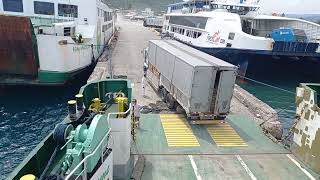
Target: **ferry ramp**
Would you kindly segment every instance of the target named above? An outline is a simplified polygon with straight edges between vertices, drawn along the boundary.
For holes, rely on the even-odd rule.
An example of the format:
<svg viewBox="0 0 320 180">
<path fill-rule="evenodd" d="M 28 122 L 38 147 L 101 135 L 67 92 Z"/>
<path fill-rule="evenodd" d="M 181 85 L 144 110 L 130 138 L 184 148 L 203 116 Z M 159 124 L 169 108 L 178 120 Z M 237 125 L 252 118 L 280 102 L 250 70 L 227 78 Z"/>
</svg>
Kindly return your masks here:
<svg viewBox="0 0 320 180">
<path fill-rule="evenodd" d="M 182 141 L 172 146 L 172 137 L 168 137 L 168 127 L 167 121 L 162 120 L 163 117 L 168 117 L 168 115 L 156 114 L 144 114 L 141 119 L 141 123 L 140 127 L 137 131 L 136 143 L 132 145 L 132 155 L 136 156 L 140 155 L 144 155 L 145 159 L 145 167 L 141 178 L 146 180 L 151 179 L 191 179 L 201 180 L 212 179 L 265 179 L 290 179 L 305 180 L 310 179 L 309 175 L 317 179 L 320 176 L 310 171 L 304 172 L 304 167 L 300 168 L 296 163 L 300 164 L 289 151 L 274 142 L 265 136 L 261 128 L 250 119 L 243 115 L 239 115 L 235 114 L 228 116 L 227 125 L 236 135 L 237 142 L 230 141 L 232 145 L 226 146 L 220 146 L 220 142 L 216 142 L 211 133 L 212 129 L 208 128 L 213 125 L 188 125 L 190 129 L 183 133 L 180 132 L 177 138 L 182 138 Z M 190 136 L 191 133 L 193 138 L 184 138 Z M 171 128 L 176 128 L 174 124 Z M 240 137 L 241 143 L 238 142 Z M 194 143 L 196 141 L 200 144 Z"/>
</svg>

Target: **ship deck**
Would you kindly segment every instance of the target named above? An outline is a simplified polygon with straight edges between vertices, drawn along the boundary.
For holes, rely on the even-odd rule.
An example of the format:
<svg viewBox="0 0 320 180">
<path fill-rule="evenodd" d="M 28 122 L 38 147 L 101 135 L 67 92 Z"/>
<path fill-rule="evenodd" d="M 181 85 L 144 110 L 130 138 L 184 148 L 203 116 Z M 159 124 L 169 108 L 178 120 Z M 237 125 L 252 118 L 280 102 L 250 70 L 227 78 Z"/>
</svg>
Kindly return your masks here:
<svg viewBox="0 0 320 180">
<path fill-rule="evenodd" d="M 144 114 L 141 118 L 140 128 L 137 130 L 136 143 L 131 146 L 133 156 L 143 155 L 145 158 L 145 166 L 142 175 L 142 179 L 151 179 L 155 180 L 160 179 L 249 179 L 310 179 L 308 173 L 318 180 L 319 176 L 309 170 L 307 173 L 297 165 L 298 161 L 290 159 L 295 159 L 291 152 L 274 142 L 265 135 L 259 126 L 250 119 L 243 115 L 234 114 L 229 116 L 225 125 L 218 122 L 209 125 L 190 125 L 182 116 L 173 117 L 157 114 Z M 215 131 L 211 131 L 212 127 L 215 127 Z M 230 135 L 230 131 L 237 133 Z M 175 131 L 181 133 L 171 133 Z M 177 122 L 178 118 L 180 122 Z"/>
</svg>

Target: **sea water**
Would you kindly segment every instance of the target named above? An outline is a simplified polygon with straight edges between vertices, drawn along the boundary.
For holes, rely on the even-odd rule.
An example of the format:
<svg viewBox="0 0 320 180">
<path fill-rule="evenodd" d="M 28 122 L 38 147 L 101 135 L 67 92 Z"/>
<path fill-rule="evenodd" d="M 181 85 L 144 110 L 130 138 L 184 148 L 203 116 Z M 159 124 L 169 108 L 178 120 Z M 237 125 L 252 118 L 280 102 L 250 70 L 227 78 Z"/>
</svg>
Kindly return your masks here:
<svg viewBox="0 0 320 180">
<path fill-rule="evenodd" d="M 62 87 L 13 87 L 0 90 L 0 175 L 0 179 L 4 179 L 30 152 L 35 146 L 53 130 L 56 124 L 62 121 L 67 114 L 67 101 L 74 98 L 74 96 L 79 90 L 81 86 L 85 84 L 85 80 L 76 80 L 69 85 Z M 237 81 L 237 84 L 248 91 L 261 100 L 269 105 L 277 111 L 286 133 L 289 128 L 291 128 L 295 113 L 295 87 L 299 85 L 298 81 L 289 80 L 285 77 L 272 77 L 272 75 L 256 77 L 256 79 L 264 83 L 286 89 L 283 91 L 248 80 Z M 293 93 L 288 93 L 288 91 Z"/>
<path fill-rule="evenodd" d="M 68 113 L 67 110 L 67 100 L 74 99 L 74 95 L 79 91 L 80 87 L 86 83 L 87 76 L 73 81 L 67 85 L 62 87 L 8 87 L 0 89 L 0 171 L 0 179 L 5 179 L 8 174 L 13 171 L 16 166 L 29 154 L 34 147 L 54 129 L 55 125 L 61 122 Z"/>
</svg>

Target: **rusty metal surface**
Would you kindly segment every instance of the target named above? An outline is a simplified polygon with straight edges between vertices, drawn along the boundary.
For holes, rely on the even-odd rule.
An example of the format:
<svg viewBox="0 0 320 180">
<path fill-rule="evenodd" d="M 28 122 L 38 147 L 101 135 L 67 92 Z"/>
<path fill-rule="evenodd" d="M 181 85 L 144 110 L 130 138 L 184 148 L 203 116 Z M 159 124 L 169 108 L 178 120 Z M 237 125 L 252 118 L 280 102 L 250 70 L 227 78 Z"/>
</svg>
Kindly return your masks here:
<svg viewBox="0 0 320 180">
<path fill-rule="evenodd" d="M 320 174 L 320 104 L 319 100 L 320 84 L 306 84 L 302 83 L 297 89 L 296 102 L 297 107 L 296 114 L 296 121 L 294 126 L 292 130 L 294 134 L 293 139 L 292 150 L 295 155 L 316 173 Z"/>
<path fill-rule="evenodd" d="M 37 74 L 38 66 L 33 46 L 32 31 L 32 26 L 29 18 L 25 17 L 6 16 L 0 15 L 0 75 L 6 74 L 7 75 L 21 75 L 34 76 Z"/>
</svg>

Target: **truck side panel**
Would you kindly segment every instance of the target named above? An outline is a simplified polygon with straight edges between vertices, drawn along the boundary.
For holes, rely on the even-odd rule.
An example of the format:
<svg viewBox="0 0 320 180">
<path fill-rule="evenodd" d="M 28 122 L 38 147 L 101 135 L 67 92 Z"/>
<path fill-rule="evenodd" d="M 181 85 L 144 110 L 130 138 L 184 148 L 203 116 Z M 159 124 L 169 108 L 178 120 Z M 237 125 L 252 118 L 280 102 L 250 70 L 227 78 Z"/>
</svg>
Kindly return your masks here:
<svg viewBox="0 0 320 180">
<path fill-rule="evenodd" d="M 175 58 L 174 70 L 173 73 L 172 84 L 178 88 L 181 91 L 189 98 L 191 97 L 192 79 L 193 80 L 194 67 L 193 67 L 186 63 L 182 60 L 178 58 Z"/>
<path fill-rule="evenodd" d="M 186 63 L 182 60 L 178 58 L 175 58 L 174 71 L 173 70 L 172 83 L 172 87 L 169 92 L 173 95 L 173 96 L 186 111 L 187 112 L 191 111 L 190 110 L 190 101 L 191 95 L 192 83 L 194 71 L 194 67 L 193 67 Z"/>
<path fill-rule="evenodd" d="M 148 54 L 148 59 L 149 63 L 150 63 L 154 65 L 156 64 L 156 51 L 157 47 L 154 43 L 150 42 L 149 41 Z"/>
<path fill-rule="evenodd" d="M 160 78 L 163 80 L 163 84 L 167 89 L 171 91 L 171 83 L 173 75 L 174 67 L 175 56 L 171 54 L 167 51 L 159 47 L 157 47 L 156 56 L 157 57 L 156 66 L 161 73 L 162 76 L 164 76 L 164 78 Z"/>
</svg>

